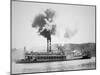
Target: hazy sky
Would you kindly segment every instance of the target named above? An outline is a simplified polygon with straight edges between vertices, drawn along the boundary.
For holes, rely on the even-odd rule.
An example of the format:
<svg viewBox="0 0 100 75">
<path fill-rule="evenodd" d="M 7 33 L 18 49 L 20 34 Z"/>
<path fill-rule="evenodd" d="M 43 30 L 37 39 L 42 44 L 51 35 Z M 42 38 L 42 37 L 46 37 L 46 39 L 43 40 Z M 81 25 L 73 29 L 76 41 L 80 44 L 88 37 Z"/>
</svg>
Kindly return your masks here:
<svg viewBox="0 0 100 75">
<path fill-rule="evenodd" d="M 12 4 L 12 48 L 24 48 L 22 47 L 26 46 L 28 50 L 29 49 L 46 49 L 47 44 L 46 46 L 47 41 L 46 38 L 45 38 L 41 36 L 37 33 L 37 29 L 33 28 L 32 27 L 32 23 L 34 19 L 34 18 L 37 14 L 42 13 L 48 8 L 50 8 L 56 11 L 55 22 L 57 26 L 57 34 L 54 36 L 52 36 L 52 44 L 55 43 L 80 43 L 95 42 L 95 7 L 93 6 L 84 6 L 68 5 L 51 4 L 38 3 L 24 2 L 19 2 L 13 1 Z M 69 29 L 72 33 L 73 32 L 77 31 L 76 32 L 73 36 L 69 38 L 65 38 L 64 35 Z"/>
</svg>

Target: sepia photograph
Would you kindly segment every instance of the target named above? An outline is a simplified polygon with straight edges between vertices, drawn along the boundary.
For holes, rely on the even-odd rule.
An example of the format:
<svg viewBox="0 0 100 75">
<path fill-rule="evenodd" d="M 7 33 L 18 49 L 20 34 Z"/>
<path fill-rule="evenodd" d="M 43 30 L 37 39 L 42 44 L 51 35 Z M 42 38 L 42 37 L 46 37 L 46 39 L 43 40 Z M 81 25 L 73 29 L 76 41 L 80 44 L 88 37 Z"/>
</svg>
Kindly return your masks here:
<svg viewBox="0 0 100 75">
<path fill-rule="evenodd" d="M 51 72 L 61 72 L 66 71 L 64 72 L 71 71 L 90 70 L 95 70 L 96 68 L 96 6 L 94 5 L 88 5 L 60 3 L 39 2 L 31 1 L 22 1 L 12 0 L 11 3 L 11 74 L 29 74 Z"/>
</svg>

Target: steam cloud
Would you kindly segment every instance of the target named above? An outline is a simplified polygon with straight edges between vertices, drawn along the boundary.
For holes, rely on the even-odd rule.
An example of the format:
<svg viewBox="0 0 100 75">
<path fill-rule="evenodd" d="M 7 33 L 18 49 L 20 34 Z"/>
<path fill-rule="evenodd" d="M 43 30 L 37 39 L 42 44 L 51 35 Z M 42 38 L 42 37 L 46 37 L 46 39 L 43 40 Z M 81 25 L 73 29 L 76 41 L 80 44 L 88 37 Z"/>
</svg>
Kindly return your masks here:
<svg viewBox="0 0 100 75">
<path fill-rule="evenodd" d="M 33 28 L 38 28 L 38 31 L 40 35 L 44 36 L 45 38 L 47 38 L 47 39 L 51 39 L 51 35 L 55 35 L 56 32 L 56 25 L 52 25 L 52 28 L 50 29 L 50 31 L 47 30 L 46 28 L 45 30 L 42 29 L 45 27 L 46 24 L 46 21 L 45 21 L 46 18 L 48 20 L 50 17 L 52 22 L 53 21 L 53 18 L 55 16 L 55 11 L 51 9 L 48 9 L 45 11 L 44 12 L 46 15 L 43 14 L 39 14 L 34 19 L 33 23 L 32 23 L 32 26 Z M 43 31 L 42 30 L 43 30 Z M 42 32 L 41 32 L 42 31 Z"/>
<path fill-rule="evenodd" d="M 45 27 L 46 23 L 45 19 L 49 20 L 49 18 L 51 18 L 51 20 L 53 21 L 53 19 L 55 15 L 55 11 L 51 9 L 48 9 L 46 11 L 44 11 L 45 15 L 41 13 L 41 14 L 38 14 L 37 16 L 35 16 L 34 21 L 33 21 L 32 26 L 33 28 L 38 28 L 38 33 L 49 40 L 51 40 L 51 35 L 55 35 L 56 34 L 56 25 L 52 25 L 52 28 L 50 30 L 45 29 L 43 30 L 43 28 Z M 65 33 L 64 33 L 64 38 L 70 38 L 73 37 L 78 31 L 76 27 L 74 30 L 73 29 L 68 28 L 65 30 Z M 42 30 L 43 30 L 43 31 Z M 42 32 L 41 32 L 42 31 Z"/>
<path fill-rule="evenodd" d="M 70 38 L 74 36 L 78 31 L 77 29 L 73 30 L 67 28 L 64 35 L 65 38 Z"/>
</svg>

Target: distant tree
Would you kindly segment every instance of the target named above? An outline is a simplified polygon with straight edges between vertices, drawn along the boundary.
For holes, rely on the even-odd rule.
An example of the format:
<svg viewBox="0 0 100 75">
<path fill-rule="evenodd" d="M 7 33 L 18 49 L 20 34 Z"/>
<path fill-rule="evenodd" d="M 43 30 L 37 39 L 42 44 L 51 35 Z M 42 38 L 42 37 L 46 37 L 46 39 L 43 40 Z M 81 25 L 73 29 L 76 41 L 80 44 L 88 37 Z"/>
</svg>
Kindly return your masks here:
<svg viewBox="0 0 100 75">
<path fill-rule="evenodd" d="M 84 48 L 82 51 L 82 57 L 85 58 L 91 58 L 91 52 L 89 48 L 88 46 L 88 48 Z"/>
</svg>

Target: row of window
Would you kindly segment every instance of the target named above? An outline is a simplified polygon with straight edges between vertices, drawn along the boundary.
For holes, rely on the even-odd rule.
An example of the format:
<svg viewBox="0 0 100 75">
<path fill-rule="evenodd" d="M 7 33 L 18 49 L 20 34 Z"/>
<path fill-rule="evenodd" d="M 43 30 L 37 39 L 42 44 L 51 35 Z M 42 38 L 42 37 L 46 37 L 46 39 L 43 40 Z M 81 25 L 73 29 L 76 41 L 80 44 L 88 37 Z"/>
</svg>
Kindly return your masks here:
<svg viewBox="0 0 100 75">
<path fill-rule="evenodd" d="M 48 56 L 44 57 L 37 57 L 37 59 L 64 59 L 64 57 L 62 56 L 56 57 L 58 56 Z"/>
</svg>

